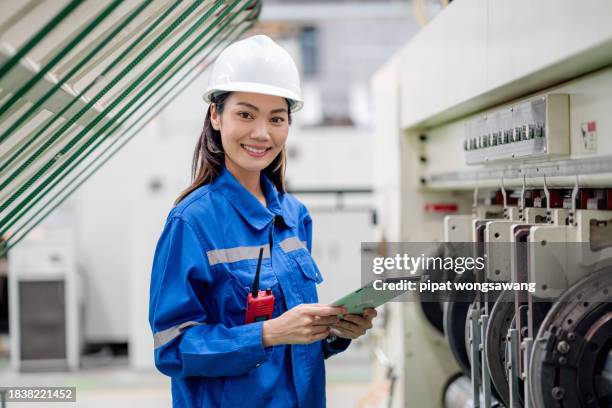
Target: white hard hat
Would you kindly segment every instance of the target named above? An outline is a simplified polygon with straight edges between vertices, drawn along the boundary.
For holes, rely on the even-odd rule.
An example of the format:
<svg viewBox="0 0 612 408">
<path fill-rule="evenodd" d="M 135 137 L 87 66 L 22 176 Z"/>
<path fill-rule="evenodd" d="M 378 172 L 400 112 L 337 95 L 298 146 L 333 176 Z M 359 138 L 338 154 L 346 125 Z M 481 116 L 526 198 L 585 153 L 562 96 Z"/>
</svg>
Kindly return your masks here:
<svg viewBox="0 0 612 408">
<path fill-rule="evenodd" d="M 202 98 L 210 104 L 213 94 L 231 91 L 249 92 L 280 96 L 289 100 L 291 113 L 297 111 L 303 107 L 301 95 L 299 74 L 295 63 L 289 53 L 265 35 L 256 35 L 233 43 L 223 50 L 214 63 L 208 87 Z"/>
</svg>

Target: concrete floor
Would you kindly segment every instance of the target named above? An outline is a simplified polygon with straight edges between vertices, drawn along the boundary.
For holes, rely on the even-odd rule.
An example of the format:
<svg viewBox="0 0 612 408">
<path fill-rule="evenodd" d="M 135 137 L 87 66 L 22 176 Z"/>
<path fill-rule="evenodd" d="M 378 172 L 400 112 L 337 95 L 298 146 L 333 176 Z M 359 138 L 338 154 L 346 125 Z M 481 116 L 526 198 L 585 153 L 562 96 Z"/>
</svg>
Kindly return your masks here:
<svg viewBox="0 0 612 408">
<path fill-rule="evenodd" d="M 76 372 L 30 373 L 16 373 L 10 370 L 6 359 L 0 361 L 0 387 L 45 385 L 52 386 L 75 386 L 77 390 L 77 403 L 55 403 L 51 402 L 31 403 L 6 403 L 5 407 L 24 408 L 64 408 L 76 406 L 86 408 L 133 408 L 137 407 L 160 408 L 171 407 L 171 398 L 168 378 L 154 370 L 136 371 L 129 368 L 126 359 L 115 358 L 83 369 Z M 357 401 L 367 392 L 371 379 L 370 362 L 364 353 L 348 353 L 334 356 L 326 362 L 327 370 L 327 398 L 329 407 L 357 407 Z"/>
</svg>

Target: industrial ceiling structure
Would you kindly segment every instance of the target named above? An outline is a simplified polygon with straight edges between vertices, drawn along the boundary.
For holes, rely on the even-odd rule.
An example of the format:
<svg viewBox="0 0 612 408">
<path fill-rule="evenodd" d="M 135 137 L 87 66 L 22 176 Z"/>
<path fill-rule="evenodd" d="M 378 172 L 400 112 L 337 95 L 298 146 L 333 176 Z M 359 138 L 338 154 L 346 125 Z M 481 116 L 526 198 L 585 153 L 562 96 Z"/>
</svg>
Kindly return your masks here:
<svg viewBox="0 0 612 408">
<path fill-rule="evenodd" d="M 261 12 L 261 2 L 250 0 L 225 1 L 139 0 L 35 0 L 19 2 L 4 0 L 2 4 L 3 14 L 0 18 L 0 218 L 1 256 L 16 244 L 138 133 L 203 71 L 227 45 L 237 39 L 253 26 Z"/>
</svg>

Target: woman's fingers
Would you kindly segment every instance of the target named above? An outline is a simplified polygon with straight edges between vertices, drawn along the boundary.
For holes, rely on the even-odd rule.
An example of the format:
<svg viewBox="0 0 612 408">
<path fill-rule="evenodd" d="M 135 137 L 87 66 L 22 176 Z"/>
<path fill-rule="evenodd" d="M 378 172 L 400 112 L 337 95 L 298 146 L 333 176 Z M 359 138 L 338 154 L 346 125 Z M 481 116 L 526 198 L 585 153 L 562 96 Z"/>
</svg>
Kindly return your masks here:
<svg viewBox="0 0 612 408">
<path fill-rule="evenodd" d="M 336 323 L 340 320 L 337 316 L 324 316 L 322 317 L 316 316 L 313 323 L 314 326 L 328 325 Z"/>
<path fill-rule="evenodd" d="M 296 339 L 298 343 L 311 343 L 325 338 L 331 333 L 335 333 L 341 337 L 353 339 L 357 338 L 364 334 L 368 329 L 372 327 L 371 321 L 377 314 L 375 310 L 371 308 L 364 310 L 363 316 L 359 315 L 348 314 L 346 309 L 341 306 L 334 306 L 323 304 L 302 304 L 294 309 L 294 316 L 298 317 L 296 328 L 301 332 Z M 339 319 L 338 315 L 343 315 L 343 320 Z"/>
<path fill-rule="evenodd" d="M 328 326 L 313 326 L 310 333 L 312 334 L 310 335 L 318 335 L 324 333 L 329 333 L 330 327 Z"/>
<path fill-rule="evenodd" d="M 331 330 L 329 326 L 312 326 L 304 335 L 301 342 L 306 344 L 314 342 L 325 338 L 329 335 Z"/>
<path fill-rule="evenodd" d="M 355 324 L 364 329 L 368 329 L 372 327 L 371 319 L 369 319 L 362 317 L 358 315 L 353 315 L 349 314 L 344 316 L 344 319 Z"/>
<path fill-rule="evenodd" d="M 342 330 L 336 327 L 332 326 L 330 328 L 330 335 L 332 335 L 338 337 L 342 337 L 346 335 Z"/>
<path fill-rule="evenodd" d="M 304 311 L 309 314 L 316 316 L 335 316 L 341 314 L 346 313 L 346 309 L 340 306 L 334 306 L 319 304 L 308 304 L 304 307 Z"/>
<path fill-rule="evenodd" d="M 377 312 L 376 309 L 372 308 L 368 308 L 364 310 L 364 317 L 365 317 L 371 320 L 372 319 L 377 316 Z"/>
<path fill-rule="evenodd" d="M 330 328 L 326 326 L 325 330 L 312 335 L 310 339 L 310 342 L 313 342 L 322 340 L 329 336 L 330 332 Z"/>
<path fill-rule="evenodd" d="M 363 334 L 364 330 L 360 329 L 360 327 L 355 324 L 351 322 L 345 321 L 341 321 L 331 326 L 333 328 L 339 329 L 340 330 L 347 334 L 351 335 L 351 337 L 355 336 L 356 337 L 362 334 Z"/>
</svg>

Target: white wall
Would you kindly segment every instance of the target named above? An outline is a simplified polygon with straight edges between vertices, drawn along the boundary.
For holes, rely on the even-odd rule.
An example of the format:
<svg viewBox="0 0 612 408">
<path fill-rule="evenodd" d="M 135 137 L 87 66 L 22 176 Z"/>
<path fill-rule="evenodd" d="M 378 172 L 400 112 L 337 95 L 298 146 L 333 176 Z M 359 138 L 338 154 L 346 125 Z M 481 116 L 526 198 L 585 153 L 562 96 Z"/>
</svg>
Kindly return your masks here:
<svg viewBox="0 0 612 408">
<path fill-rule="evenodd" d="M 348 127 L 331 128 L 327 127 L 300 129 L 296 127 L 291 129 L 287 144 L 289 153 L 294 152 L 295 156 L 288 159 L 287 172 L 287 181 L 290 188 L 308 189 L 317 188 L 370 188 L 372 181 L 372 157 L 370 148 L 372 137 L 371 132 Z"/>
<path fill-rule="evenodd" d="M 609 64 L 612 53 L 612 26 L 610 22 L 612 3 L 606 0 L 579 2 L 571 0 L 495 0 L 454 1 L 398 52 L 401 59 L 402 124 L 403 128 L 439 123 L 546 87 Z"/>
</svg>

